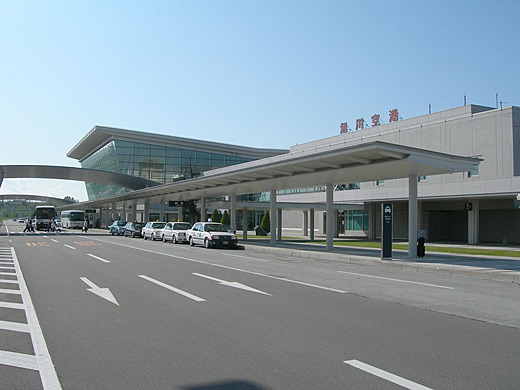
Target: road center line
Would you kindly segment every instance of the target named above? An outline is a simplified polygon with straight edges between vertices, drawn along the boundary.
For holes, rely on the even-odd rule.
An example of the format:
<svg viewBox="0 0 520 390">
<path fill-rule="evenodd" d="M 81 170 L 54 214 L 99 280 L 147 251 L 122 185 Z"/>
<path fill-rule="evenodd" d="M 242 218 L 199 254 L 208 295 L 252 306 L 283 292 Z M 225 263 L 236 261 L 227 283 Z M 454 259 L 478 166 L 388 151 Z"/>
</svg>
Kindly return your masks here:
<svg viewBox="0 0 520 390">
<path fill-rule="evenodd" d="M 122 246 L 128 248 L 156 254 L 179 259 L 198 263 L 212 266 L 236 271 L 264 277 L 277 280 L 284 281 L 292 283 L 306 286 L 320 289 L 333 292 L 342 293 L 349 293 L 345 291 L 332 288 L 308 283 L 276 276 L 268 275 L 257 272 L 232 267 L 189 258 L 179 256 L 161 252 L 151 250 L 118 243 L 92 238 L 90 239 L 110 244 Z"/>
<path fill-rule="evenodd" d="M 52 239 L 50 240 L 56 243 L 60 242 L 56 240 L 54 240 L 56 239 Z"/>
<path fill-rule="evenodd" d="M 450 287 L 419 282 L 409 281 L 397 279 L 382 277 L 364 274 L 342 271 L 336 271 L 339 273 L 348 274 L 357 276 L 361 276 L 371 278 L 381 279 L 386 280 L 399 282 L 413 284 L 422 285 L 432 287 L 447 289 L 455 289 L 452 287 Z"/>
<path fill-rule="evenodd" d="M 64 244 L 64 246 L 70 248 L 70 249 L 74 249 L 75 251 L 76 248 L 66 244 Z"/>
<path fill-rule="evenodd" d="M 87 254 L 87 256 L 89 256 L 98 260 L 106 263 L 110 263 L 110 261 L 104 259 L 99 257 L 92 254 Z"/>
<path fill-rule="evenodd" d="M 174 287 L 164 283 L 152 278 L 145 275 L 137 275 L 141 278 L 149 281 L 155 284 L 165 288 L 169 290 L 184 296 L 197 302 L 202 302 L 206 301 L 205 299 L 201 298 L 189 293 Z"/>
<path fill-rule="evenodd" d="M 357 360 L 347 360 L 349 361 L 344 361 L 344 363 L 364 371 L 400 386 L 412 390 L 432 390 L 432 389 L 421 385 L 385 371 L 380 369 Z"/>
</svg>

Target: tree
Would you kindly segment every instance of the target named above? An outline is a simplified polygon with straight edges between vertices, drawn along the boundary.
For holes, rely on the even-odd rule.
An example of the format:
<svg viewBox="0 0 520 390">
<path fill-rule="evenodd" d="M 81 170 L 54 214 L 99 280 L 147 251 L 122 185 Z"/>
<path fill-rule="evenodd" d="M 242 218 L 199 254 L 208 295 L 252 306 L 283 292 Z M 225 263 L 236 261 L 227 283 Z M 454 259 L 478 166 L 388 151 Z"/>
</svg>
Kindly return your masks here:
<svg viewBox="0 0 520 390">
<path fill-rule="evenodd" d="M 214 222 L 220 221 L 222 218 L 220 211 L 218 209 L 214 209 L 211 216 L 211 220 Z"/>
<path fill-rule="evenodd" d="M 229 226 L 230 224 L 230 218 L 229 214 L 226 209 L 223 214 L 220 222 L 224 225 Z"/>
<path fill-rule="evenodd" d="M 269 212 L 265 212 L 263 216 L 260 224 L 260 228 L 264 230 L 265 232 L 270 233 L 270 216 Z"/>
</svg>

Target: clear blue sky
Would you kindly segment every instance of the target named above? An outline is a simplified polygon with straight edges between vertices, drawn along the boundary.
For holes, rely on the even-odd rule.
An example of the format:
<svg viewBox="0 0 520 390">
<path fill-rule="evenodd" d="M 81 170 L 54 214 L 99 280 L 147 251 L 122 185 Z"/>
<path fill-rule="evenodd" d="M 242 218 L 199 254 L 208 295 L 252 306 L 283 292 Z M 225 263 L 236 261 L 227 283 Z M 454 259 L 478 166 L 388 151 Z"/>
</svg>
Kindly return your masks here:
<svg viewBox="0 0 520 390">
<path fill-rule="evenodd" d="M 352 128 L 361 116 L 368 122 L 378 112 L 386 123 L 389 109 L 398 108 L 403 119 L 426 114 L 431 103 L 433 112 L 463 105 L 465 94 L 469 103 L 495 106 L 495 93 L 507 105 L 520 105 L 520 46 L 518 22 L 520 1 L 444 1 L 269 1 L 264 0 L 206 1 L 14 1 L 0 0 L 0 164 L 42 164 L 80 166 L 77 161 L 67 158 L 66 153 L 96 124 L 257 147 L 281 148 L 338 134 L 340 123 L 347 121 Z M 4 180 L 0 193 L 17 192 L 86 198 L 83 183 L 36 180 Z"/>
</svg>

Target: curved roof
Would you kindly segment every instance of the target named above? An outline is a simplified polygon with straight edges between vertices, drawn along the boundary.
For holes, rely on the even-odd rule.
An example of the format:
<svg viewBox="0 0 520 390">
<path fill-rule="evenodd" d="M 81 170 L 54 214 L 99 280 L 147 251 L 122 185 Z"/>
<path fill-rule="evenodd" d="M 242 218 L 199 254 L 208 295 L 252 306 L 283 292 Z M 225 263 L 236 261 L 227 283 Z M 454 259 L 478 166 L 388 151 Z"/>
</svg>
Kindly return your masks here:
<svg viewBox="0 0 520 390">
<path fill-rule="evenodd" d="M 192 149 L 216 153 L 235 154 L 254 159 L 260 159 L 289 152 L 287 149 L 269 149 L 248 147 L 186 138 L 116 128 L 100 126 L 94 126 L 67 154 L 68 157 L 81 161 L 113 139 L 125 140 L 133 142 L 139 142 L 164 146 Z"/>
<path fill-rule="evenodd" d="M 138 177 L 117 173 L 98 170 L 61 166 L 31 165 L 0 165 L 0 178 L 4 179 L 17 178 L 41 178 L 80 181 L 118 186 L 133 190 L 137 190 L 162 184 L 157 182 Z"/>
<path fill-rule="evenodd" d="M 33 200 L 46 202 L 49 201 L 60 202 L 65 204 L 69 204 L 74 203 L 74 202 L 59 198 L 47 196 L 34 195 L 24 194 L 0 194 L 0 203 L 1 201 L 10 200 Z"/>
</svg>

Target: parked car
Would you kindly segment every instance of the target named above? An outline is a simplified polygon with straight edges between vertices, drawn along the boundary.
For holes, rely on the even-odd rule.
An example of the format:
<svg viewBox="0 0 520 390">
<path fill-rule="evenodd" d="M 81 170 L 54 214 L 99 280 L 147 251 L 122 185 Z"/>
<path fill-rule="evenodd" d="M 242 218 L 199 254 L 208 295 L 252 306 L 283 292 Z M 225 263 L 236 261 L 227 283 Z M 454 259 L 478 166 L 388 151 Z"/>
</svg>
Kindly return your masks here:
<svg viewBox="0 0 520 390">
<path fill-rule="evenodd" d="M 188 239 L 191 246 L 198 244 L 202 244 L 207 248 L 225 246 L 232 248 L 236 247 L 238 241 L 236 235 L 227 231 L 227 229 L 221 223 L 209 222 L 198 222 L 193 225 L 193 227 L 187 231 Z"/>
<path fill-rule="evenodd" d="M 180 243 L 188 242 L 188 239 L 186 235 L 186 231 L 191 227 L 190 223 L 184 222 L 168 222 L 162 230 L 161 238 L 163 242 L 170 241 L 175 244 Z"/>
<path fill-rule="evenodd" d="M 141 231 L 143 227 L 143 224 L 138 222 L 129 222 L 125 225 L 124 230 L 124 235 L 125 237 L 129 236 L 133 238 L 136 237 L 142 237 L 142 235 Z"/>
<path fill-rule="evenodd" d="M 113 235 L 123 235 L 124 233 L 124 228 L 127 223 L 128 222 L 124 221 L 118 220 L 119 221 L 114 221 L 110 227 L 110 233 Z"/>
<path fill-rule="evenodd" d="M 151 238 L 152 240 L 161 239 L 162 231 L 166 224 L 165 222 L 148 222 L 142 229 L 142 235 L 144 239 Z"/>
</svg>

